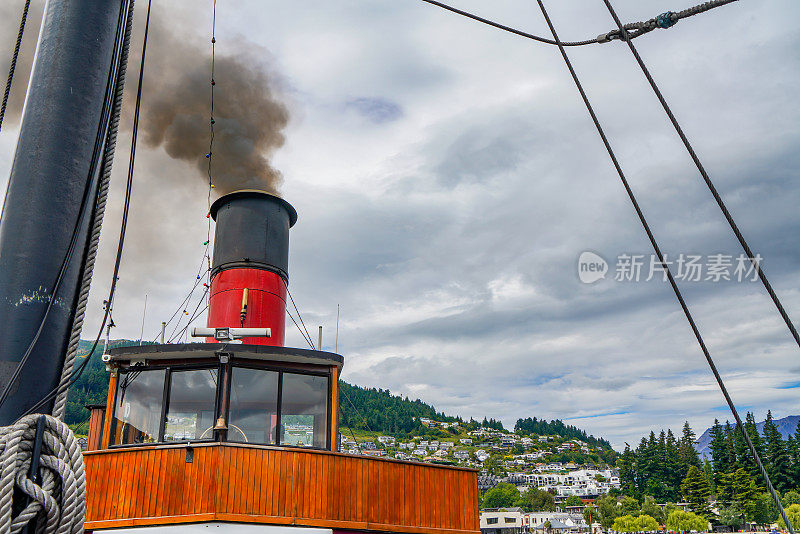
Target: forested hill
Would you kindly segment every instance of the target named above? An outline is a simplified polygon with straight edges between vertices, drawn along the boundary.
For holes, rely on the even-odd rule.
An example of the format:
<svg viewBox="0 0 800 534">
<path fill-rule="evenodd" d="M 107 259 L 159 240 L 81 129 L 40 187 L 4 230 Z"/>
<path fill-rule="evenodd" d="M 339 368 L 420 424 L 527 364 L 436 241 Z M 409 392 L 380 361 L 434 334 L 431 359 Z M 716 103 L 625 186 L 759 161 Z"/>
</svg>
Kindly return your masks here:
<svg viewBox="0 0 800 534">
<path fill-rule="evenodd" d="M 385 433 L 395 435 L 399 437 L 415 433 L 419 434 L 426 432 L 420 421 L 421 417 L 442 422 L 464 422 L 458 417 L 451 417 L 439 412 L 432 406 L 418 399 L 412 401 L 408 397 L 404 398 L 398 395 L 392 395 L 389 390 L 359 387 L 340 381 L 340 425 L 353 428 Z"/>
<path fill-rule="evenodd" d="M 540 420 L 535 417 L 534 418 L 518 419 L 514 431 L 526 434 L 549 435 L 556 435 L 568 438 L 573 438 L 581 440 L 593 445 L 597 445 L 607 449 L 611 449 L 610 443 L 603 438 L 597 438 L 574 426 L 566 425 L 560 420 L 556 419 L 549 422 L 543 419 Z"/>
<path fill-rule="evenodd" d="M 437 411 L 435 407 L 420 400 L 392 394 L 389 390 L 359 387 L 340 381 L 340 425 L 356 429 L 390 434 L 400 438 L 415 435 L 437 435 L 445 431 L 439 428 L 428 428 L 422 425 L 420 419 L 425 418 L 444 423 L 463 423 L 471 429 L 481 427 L 504 430 L 501 422 L 494 419 L 464 422 L 460 417 L 453 417 Z M 100 358 L 102 343 L 96 349 L 90 362 L 80 378 L 70 390 L 66 414 L 66 423 L 73 425 L 84 423 L 88 420 L 88 411 L 83 407 L 88 404 L 105 404 L 109 376 Z M 568 439 L 579 439 L 610 450 L 610 445 L 606 440 L 587 436 L 585 432 L 575 427 L 566 425 L 560 420 L 548 421 L 536 418 L 518 419 L 514 430 L 525 434 L 556 435 Z M 91 347 L 91 342 L 81 341 L 76 366 L 80 364 Z M 109 346 L 114 347 L 138 344 L 138 341 L 114 340 Z"/>
</svg>

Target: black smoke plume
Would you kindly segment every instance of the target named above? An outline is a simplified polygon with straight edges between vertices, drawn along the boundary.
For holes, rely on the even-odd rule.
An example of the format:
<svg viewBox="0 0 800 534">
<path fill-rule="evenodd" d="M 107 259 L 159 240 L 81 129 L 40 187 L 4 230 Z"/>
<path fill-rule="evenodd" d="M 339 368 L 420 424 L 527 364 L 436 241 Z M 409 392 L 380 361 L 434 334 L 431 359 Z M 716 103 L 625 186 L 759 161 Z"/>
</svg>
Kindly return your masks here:
<svg viewBox="0 0 800 534">
<path fill-rule="evenodd" d="M 289 111 L 277 94 L 265 53 L 240 40 L 233 47 L 228 40 L 223 52 L 215 59 L 214 139 L 211 157 L 211 176 L 217 193 L 221 194 L 240 189 L 261 189 L 276 194 L 282 179 L 281 173 L 271 165 L 270 158 L 285 142 L 283 131 L 289 120 Z M 187 28 L 178 26 L 173 14 L 164 9 L 155 9 L 149 34 L 140 127 L 141 140 L 151 148 L 162 147 L 170 157 L 188 162 L 196 167 L 198 180 L 208 180 L 211 104 L 211 78 L 210 43 L 198 41 Z M 33 0 L 5 119 L 5 125 L 17 124 L 22 108 L 42 14 L 43 0 Z M 18 27 L 21 4 L 0 4 L 0 51 L 8 50 L 8 58 L 0 52 L 0 77 L 4 82 Z M 136 12 L 136 28 L 131 45 L 126 87 L 125 116 L 121 124 L 123 130 L 130 127 L 138 73 L 141 30 L 144 20 L 144 10 Z"/>
<path fill-rule="evenodd" d="M 281 173 L 270 164 L 270 156 L 286 142 L 283 132 L 289 120 L 289 111 L 276 95 L 267 66 L 258 58 L 217 54 L 214 67 L 214 137 L 210 160 L 212 181 L 220 194 L 240 189 L 261 189 L 276 194 L 281 181 Z M 153 37 L 153 56 L 148 55 L 145 77 L 147 91 L 142 106 L 143 141 L 151 147 L 162 146 L 169 156 L 194 164 L 207 180 L 211 111 L 211 79 L 210 44 L 204 48 L 187 44 L 174 38 L 163 25 L 156 25 Z"/>
</svg>

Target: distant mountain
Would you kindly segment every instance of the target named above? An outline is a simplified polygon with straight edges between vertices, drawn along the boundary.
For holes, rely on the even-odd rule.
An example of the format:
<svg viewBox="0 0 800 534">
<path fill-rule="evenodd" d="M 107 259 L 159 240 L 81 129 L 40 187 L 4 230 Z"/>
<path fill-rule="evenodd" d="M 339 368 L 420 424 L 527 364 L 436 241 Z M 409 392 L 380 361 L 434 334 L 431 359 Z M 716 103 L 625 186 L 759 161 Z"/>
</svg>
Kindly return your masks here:
<svg viewBox="0 0 800 534">
<path fill-rule="evenodd" d="M 800 420 L 800 415 L 795 415 L 773 420 L 783 439 L 785 439 L 789 436 L 794 435 Z M 695 444 L 695 448 L 700 455 L 711 459 L 710 445 L 711 441 L 711 428 L 707 428 L 702 434 Z M 763 435 L 763 429 L 765 421 L 757 423 L 758 432 Z"/>
</svg>

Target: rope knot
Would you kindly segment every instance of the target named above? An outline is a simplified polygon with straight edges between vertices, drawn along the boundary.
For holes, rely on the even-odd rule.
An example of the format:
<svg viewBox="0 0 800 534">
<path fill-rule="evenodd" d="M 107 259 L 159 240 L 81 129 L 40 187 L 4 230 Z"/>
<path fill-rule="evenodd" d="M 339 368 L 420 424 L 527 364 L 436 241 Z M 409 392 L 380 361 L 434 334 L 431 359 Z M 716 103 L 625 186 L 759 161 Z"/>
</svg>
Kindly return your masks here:
<svg viewBox="0 0 800 534">
<path fill-rule="evenodd" d="M 11 426 L 0 427 L 0 532 L 20 532 L 25 525 L 32 524 L 38 533 L 81 532 L 84 524 L 86 484 L 82 452 L 73 433 L 63 422 L 48 415 L 43 422 L 38 474 L 42 477 L 38 480 L 29 478 L 33 456 L 34 442 L 37 438 L 37 413 L 22 418 Z"/>
</svg>

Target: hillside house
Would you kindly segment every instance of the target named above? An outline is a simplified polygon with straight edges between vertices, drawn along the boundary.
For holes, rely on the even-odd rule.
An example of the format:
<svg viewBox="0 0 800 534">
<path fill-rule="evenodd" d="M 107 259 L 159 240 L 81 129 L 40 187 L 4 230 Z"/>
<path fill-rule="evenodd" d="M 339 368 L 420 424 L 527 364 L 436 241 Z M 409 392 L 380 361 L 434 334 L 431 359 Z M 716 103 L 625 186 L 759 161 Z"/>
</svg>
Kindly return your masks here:
<svg viewBox="0 0 800 534">
<path fill-rule="evenodd" d="M 395 438 L 390 436 L 378 436 L 378 438 L 377 438 L 379 442 L 388 446 L 394 446 L 395 444 Z"/>
<path fill-rule="evenodd" d="M 453 457 L 458 460 L 465 460 L 469 458 L 469 453 L 467 450 L 463 450 L 459 449 L 461 450 L 455 450 L 453 453 Z"/>
<path fill-rule="evenodd" d="M 522 511 L 520 508 L 505 508 L 501 509 L 487 509 L 480 512 L 480 520 L 479 522 L 481 534 L 522 534 L 523 530 Z"/>
</svg>

